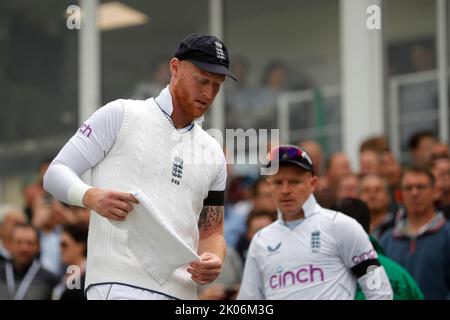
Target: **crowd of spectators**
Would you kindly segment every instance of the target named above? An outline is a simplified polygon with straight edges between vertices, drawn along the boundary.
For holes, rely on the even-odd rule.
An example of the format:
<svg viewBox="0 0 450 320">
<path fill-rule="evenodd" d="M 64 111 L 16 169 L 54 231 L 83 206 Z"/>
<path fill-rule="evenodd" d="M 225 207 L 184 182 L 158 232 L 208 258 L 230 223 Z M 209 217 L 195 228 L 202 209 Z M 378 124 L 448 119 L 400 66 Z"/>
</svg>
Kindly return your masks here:
<svg viewBox="0 0 450 320">
<path fill-rule="evenodd" d="M 347 155 L 341 152 L 337 152 L 325 157 L 320 144 L 311 140 L 299 142 L 299 146 L 303 148 L 310 154 L 319 177 L 318 187 L 314 194 L 320 205 L 326 208 L 342 210 L 352 208 L 354 210 L 345 213 L 355 218 L 363 225 L 376 249 L 394 272 L 392 283 L 395 299 L 450 299 L 450 213 L 450 161 L 448 145 L 435 137 L 432 132 L 423 132 L 415 133 L 410 139 L 409 150 L 411 161 L 401 164 L 390 150 L 388 140 L 384 136 L 371 137 L 361 143 L 359 158 L 359 172 L 354 171 Z M 237 250 L 244 264 L 245 260 L 245 249 L 255 231 L 271 223 L 277 216 L 276 207 L 270 205 L 270 188 L 264 177 L 255 177 L 253 184 L 249 182 L 250 177 L 236 176 L 230 178 L 228 192 L 242 197 L 228 197 L 225 213 L 225 235 L 230 249 Z M 341 205 L 351 201 L 360 201 L 367 208 L 366 219 L 360 222 L 360 216 L 355 216 L 360 210 L 361 204 Z M 236 283 L 220 283 L 226 289 L 236 288 Z M 360 291 L 355 298 L 362 299 Z"/>
<path fill-rule="evenodd" d="M 39 177 L 37 181 L 25 187 L 23 192 L 25 207 L 21 208 L 5 204 L 0 205 L 0 300 L 48 300 L 85 299 L 83 291 L 89 217 L 90 213 L 84 208 L 67 205 L 58 201 L 52 197 L 43 189 L 42 178 L 51 160 L 44 160 L 39 167 Z"/>
</svg>

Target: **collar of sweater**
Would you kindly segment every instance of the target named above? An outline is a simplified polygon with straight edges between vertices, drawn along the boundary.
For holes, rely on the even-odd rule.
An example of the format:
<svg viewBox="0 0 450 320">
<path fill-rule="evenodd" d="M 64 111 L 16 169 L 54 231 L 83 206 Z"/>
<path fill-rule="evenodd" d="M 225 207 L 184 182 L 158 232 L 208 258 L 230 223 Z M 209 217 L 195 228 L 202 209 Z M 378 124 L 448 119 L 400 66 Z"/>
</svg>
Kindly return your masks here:
<svg viewBox="0 0 450 320">
<path fill-rule="evenodd" d="M 283 215 L 280 209 L 277 209 L 277 217 L 280 224 L 285 226 L 291 229 L 292 230 L 297 226 L 305 219 L 319 212 L 319 208 L 320 208 L 313 194 L 311 194 L 302 206 L 303 214 L 304 212 L 304 217 L 293 221 L 287 222 L 283 219 Z"/>
<path fill-rule="evenodd" d="M 169 88 L 169 86 L 166 86 L 154 100 L 164 113 L 170 119 L 173 125 L 173 122 L 170 117 L 171 117 L 173 110 L 173 104 L 171 94 Z M 204 121 L 204 116 L 201 116 L 201 117 L 194 119 L 194 121 L 188 125 L 178 130 L 181 133 L 191 130 L 195 122 L 196 123 L 200 124 Z"/>
</svg>

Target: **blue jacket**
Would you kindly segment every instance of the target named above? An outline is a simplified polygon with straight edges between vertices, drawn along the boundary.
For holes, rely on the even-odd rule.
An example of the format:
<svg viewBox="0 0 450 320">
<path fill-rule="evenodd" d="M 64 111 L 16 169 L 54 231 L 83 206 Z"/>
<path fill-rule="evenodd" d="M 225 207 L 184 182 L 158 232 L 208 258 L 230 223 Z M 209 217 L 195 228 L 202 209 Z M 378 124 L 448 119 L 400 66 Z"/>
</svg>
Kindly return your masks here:
<svg viewBox="0 0 450 320">
<path fill-rule="evenodd" d="M 439 212 L 434 219 L 423 229 L 421 233 L 414 235 L 408 234 L 406 226 L 407 224 L 405 219 L 397 224 L 395 228 L 385 233 L 381 239 L 381 242 L 385 250 L 387 256 L 394 260 L 407 269 L 419 285 L 426 299 L 450 299 L 450 223 L 445 221 L 444 216 Z"/>
</svg>

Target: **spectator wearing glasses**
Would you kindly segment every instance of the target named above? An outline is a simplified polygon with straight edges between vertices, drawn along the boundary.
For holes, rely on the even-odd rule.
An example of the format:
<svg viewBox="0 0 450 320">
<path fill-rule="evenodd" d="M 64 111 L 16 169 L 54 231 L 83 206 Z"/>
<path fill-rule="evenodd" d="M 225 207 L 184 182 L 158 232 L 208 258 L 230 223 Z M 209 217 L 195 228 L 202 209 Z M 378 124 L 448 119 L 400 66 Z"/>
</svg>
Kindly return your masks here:
<svg viewBox="0 0 450 320">
<path fill-rule="evenodd" d="M 54 287 L 57 283 L 57 277 L 43 267 L 38 258 L 40 250 L 38 232 L 36 228 L 31 225 L 23 223 L 19 223 L 14 226 L 9 234 L 10 240 L 10 244 L 9 248 L 11 259 L 9 260 L 0 261 L 0 300 L 47 300 L 51 298 L 51 293 Z"/>
<path fill-rule="evenodd" d="M 439 190 L 439 194 L 435 201 L 436 209 L 444 214 L 444 215 L 448 221 L 450 218 L 450 159 L 445 157 L 435 159 L 433 162 L 432 171 L 435 178 L 437 186 Z"/>
<path fill-rule="evenodd" d="M 402 265 L 408 270 L 418 283 L 426 299 L 450 299 L 450 224 L 446 222 L 442 213 L 435 211 L 434 200 L 436 192 L 436 185 L 434 176 L 426 167 L 413 166 L 404 170 L 401 181 L 401 190 L 405 207 L 406 217 L 398 219 L 395 228 L 383 235 L 381 242 L 388 256 Z"/>
<path fill-rule="evenodd" d="M 285 145 L 271 150 L 268 166 L 279 170 L 268 178 L 278 211 L 278 220 L 256 233 L 251 242 L 246 261 L 238 299 L 262 300 L 267 299 L 331 299 L 354 300 L 357 282 L 368 299 L 392 299 L 392 289 L 384 269 L 380 264 L 375 251 L 367 235 L 359 223 L 342 213 L 322 208 L 316 201 L 313 194 L 318 182 L 311 159 L 305 151 L 295 146 Z M 376 274 L 380 282 L 376 289 L 369 285 L 373 274 L 367 272 L 371 270 Z"/>
<path fill-rule="evenodd" d="M 371 235 L 369 235 L 369 239 L 377 252 L 379 261 L 384 268 L 386 272 L 392 287 L 394 295 L 393 300 L 423 300 L 423 294 L 415 281 L 407 270 L 391 259 L 385 256 L 384 250 L 375 238 Z M 364 230 L 369 234 L 371 223 L 371 213 L 367 204 L 361 200 L 353 198 L 347 198 L 338 202 L 335 209 L 350 216 L 360 223 Z M 358 300 L 365 300 L 365 297 L 359 286 L 358 287 L 355 299 Z"/>
</svg>

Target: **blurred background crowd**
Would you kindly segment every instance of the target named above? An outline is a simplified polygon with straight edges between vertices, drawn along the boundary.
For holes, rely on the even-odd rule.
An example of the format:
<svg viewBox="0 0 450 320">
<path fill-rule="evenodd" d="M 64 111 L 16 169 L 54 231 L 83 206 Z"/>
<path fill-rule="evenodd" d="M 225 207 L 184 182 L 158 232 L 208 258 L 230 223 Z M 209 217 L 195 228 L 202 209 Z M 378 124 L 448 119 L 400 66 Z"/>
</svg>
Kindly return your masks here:
<svg viewBox="0 0 450 320">
<path fill-rule="evenodd" d="M 449 146 L 435 137 L 432 132 L 422 131 L 411 136 L 409 147 L 410 161 L 403 166 L 390 150 L 387 139 L 383 136 L 370 137 L 361 144 L 359 154 L 359 171 L 354 170 L 345 153 L 337 152 L 325 156 L 322 146 L 315 140 L 300 141 L 298 145 L 311 155 L 319 181 L 318 187 L 314 194 L 320 205 L 326 208 L 337 209 L 349 198 L 362 200 L 367 206 L 370 217 L 363 218 L 367 225 L 367 231 L 375 241 L 385 247 L 386 254 L 401 264 L 408 271 L 424 293 L 425 298 L 443 299 L 448 298 L 450 274 L 450 235 L 444 227 L 450 216 L 450 157 Z M 27 290 L 26 299 L 83 299 L 83 276 L 87 249 L 86 245 L 90 212 L 86 209 L 67 205 L 52 198 L 42 187 L 42 177 L 51 160 L 46 160 L 39 165 L 39 179 L 23 188 L 24 207 L 3 203 L 0 208 L 0 299 L 10 299 L 7 263 L 13 267 L 15 279 L 23 283 L 33 266 L 33 261 L 39 261 L 39 267 Z M 228 249 L 222 273 L 214 283 L 199 288 L 199 299 L 233 299 L 238 291 L 248 248 L 252 237 L 261 229 L 277 220 L 277 212 L 266 176 L 233 174 L 233 166 L 229 164 L 225 210 L 225 237 Z M 417 223 L 413 233 L 404 231 L 406 221 Z M 405 172 L 413 173 L 413 178 L 405 176 Z M 78 283 L 78 288 L 72 289 L 67 287 Z M 352 217 L 356 212 L 348 212 Z M 75 272 L 73 266 L 79 267 Z"/>
<path fill-rule="evenodd" d="M 443 68 L 448 79 L 447 64 L 442 64 L 442 57 L 449 58 L 448 49 L 440 44 L 448 38 L 448 8 L 442 0 L 364 0 L 367 5 L 374 3 L 381 7 L 383 27 L 379 38 L 383 69 L 380 73 L 384 90 L 380 105 L 381 125 L 363 135 L 357 127 L 358 122 L 370 123 L 370 119 L 350 119 L 344 102 L 345 45 L 342 32 L 352 7 L 346 7 L 352 0 L 257 0 L 241 1 L 213 0 L 157 2 L 140 0 L 115 1 L 95 0 L 98 11 L 94 55 L 86 55 L 80 34 L 89 30 L 87 23 L 81 30 L 70 30 L 66 24 L 68 6 L 82 5 L 83 1 L 57 0 L 34 1 L 30 0 L 1 0 L 0 5 L 0 218 L 0 299 L 82 299 L 83 281 L 89 213 L 86 209 L 59 203 L 42 189 L 42 176 L 56 153 L 73 134 L 90 113 L 85 112 L 86 97 L 96 97 L 89 107 L 93 110 L 117 98 L 145 99 L 158 94 L 167 84 L 170 77 L 168 63 L 179 39 L 192 32 L 219 33 L 231 53 L 231 66 L 239 81 L 226 83 L 218 102 L 206 116 L 203 128 L 279 129 L 283 142 L 299 145 L 310 153 L 320 180 L 316 198 L 325 208 L 334 208 L 340 200 L 351 197 L 363 200 L 370 210 L 370 234 L 385 247 L 387 256 L 398 257 L 397 240 L 407 239 L 408 249 L 403 255 L 404 266 L 418 283 L 426 298 L 449 297 L 450 275 L 435 270 L 450 269 L 440 252 L 431 249 L 442 246 L 450 257 L 448 237 L 440 236 L 443 221 L 450 218 L 450 173 L 448 103 L 440 93 L 447 83 L 438 74 Z M 247 249 L 254 234 L 277 218 L 269 186 L 255 165 L 229 165 L 225 214 L 225 235 L 228 246 L 226 263 L 220 278 L 212 285 L 199 289 L 199 299 L 229 299 L 235 297 L 241 277 Z M 437 216 L 420 226 L 414 235 L 402 233 L 403 222 L 417 211 L 406 208 L 429 208 L 432 204 Z M 413 185 L 402 186 L 402 170 L 409 165 L 417 166 L 430 179 Z M 81 76 L 86 67 L 92 66 L 88 78 L 98 76 L 97 88 Z M 348 132 L 359 139 L 357 143 L 348 143 Z M 359 106 L 364 109 L 371 101 L 362 99 Z M 438 279 L 429 286 L 423 286 L 432 278 Z M 67 290 L 68 282 L 74 286 L 75 290 Z M 218 118 L 215 110 L 223 110 Z"/>
</svg>

